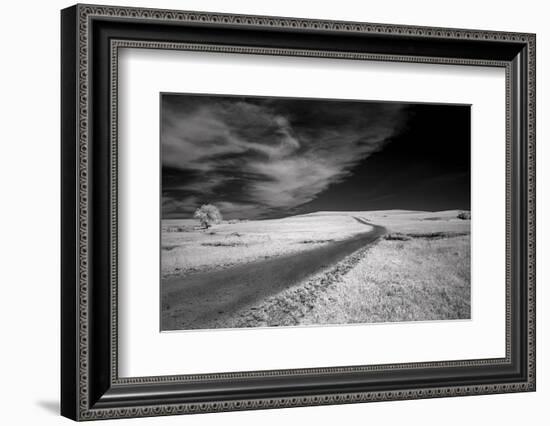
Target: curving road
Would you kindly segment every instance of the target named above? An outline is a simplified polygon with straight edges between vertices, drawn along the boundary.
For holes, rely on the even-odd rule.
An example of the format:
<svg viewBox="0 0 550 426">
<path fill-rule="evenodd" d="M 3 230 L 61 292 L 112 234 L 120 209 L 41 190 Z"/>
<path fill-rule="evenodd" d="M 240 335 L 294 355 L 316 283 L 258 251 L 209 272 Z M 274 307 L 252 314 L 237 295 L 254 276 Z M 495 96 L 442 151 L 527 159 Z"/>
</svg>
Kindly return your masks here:
<svg viewBox="0 0 550 426">
<path fill-rule="evenodd" d="M 217 318 L 230 316 L 244 308 L 302 282 L 305 278 L 329 266 L 336 264 L 355 251 L 375 241 L 386 232 L 385 228 L 368 222 L 360 217 L 353 217 L 359 222 L 372 227 L 370 231 L 358 234 L 350 238 L 298 253 L 255 261 L 218 271 L 201 272 L 164 280 L 162 284 L 162 306 L 170 306 L 162 311 L 162 330 L 200 329 L 213 327 Z"/>
</svg>

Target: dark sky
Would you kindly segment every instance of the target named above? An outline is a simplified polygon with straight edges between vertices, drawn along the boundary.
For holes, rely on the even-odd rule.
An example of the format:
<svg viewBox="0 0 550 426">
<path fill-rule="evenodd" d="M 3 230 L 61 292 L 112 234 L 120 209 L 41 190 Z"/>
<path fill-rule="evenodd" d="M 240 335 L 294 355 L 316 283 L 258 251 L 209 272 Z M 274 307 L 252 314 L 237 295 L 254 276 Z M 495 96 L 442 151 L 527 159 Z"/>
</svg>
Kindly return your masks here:
<svg viewBox="0 0 550 426">
<path fill-rule="evenodd" d="M 288 98 L 171 94 L 161 94 L 162 218 L 189 218 L 200 204 L 211 203 L 217 205 L 225 218 L 269 218 L 317 211 L 406 209 L 432 211 L 470 208 L 470 105 L 421 104 Z"/>
</svg>

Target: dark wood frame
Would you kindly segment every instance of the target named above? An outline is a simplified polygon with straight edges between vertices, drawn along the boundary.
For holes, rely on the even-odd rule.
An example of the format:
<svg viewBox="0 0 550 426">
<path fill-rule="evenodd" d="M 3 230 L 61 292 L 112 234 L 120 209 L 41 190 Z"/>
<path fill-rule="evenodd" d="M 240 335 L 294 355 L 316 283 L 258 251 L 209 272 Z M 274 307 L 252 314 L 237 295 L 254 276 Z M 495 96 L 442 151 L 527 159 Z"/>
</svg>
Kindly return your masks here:
<svg viewBox="0 0 550 426">
<path fill-rule="evenodd" d="M 525 391 L 535 391 L 535 35 L 528 34 L 252 16 L 81 5 L 76 5 L 61 11 L 62 87 L 62 174 L 61 411 L 63 415 L 76 420 L 283 407 Z M 125 47 L 192 50 L 323 57 L 349 59 L 493 66 L 506 68 L 507 84 L 507 172 L 506 278 L 507 346 L 505 358 L 370 366 L 352 366 L 181 376 L 119 378 L 117 363 L 117 163 L 116 138 L 117 50 Z"/>
</svg>

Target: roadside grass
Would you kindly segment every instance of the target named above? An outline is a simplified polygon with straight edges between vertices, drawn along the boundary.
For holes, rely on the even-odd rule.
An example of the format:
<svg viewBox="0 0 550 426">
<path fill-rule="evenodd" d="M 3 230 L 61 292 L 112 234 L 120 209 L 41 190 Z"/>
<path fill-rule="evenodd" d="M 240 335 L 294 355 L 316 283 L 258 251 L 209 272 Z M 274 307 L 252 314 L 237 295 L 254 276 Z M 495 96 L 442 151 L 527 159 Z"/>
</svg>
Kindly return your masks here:
<svg viewBox="0 0 550 426">
<path fill-rule="evenodd" d="M 449 238 L 429 239 L 418 238 L 405 241 L 393 240 L 381 240 L 340 282 L 334 283 L 322 294 L 300 321 L 300 324 L 334 324 L 467 319 L 470 319 L 470 236 L 458 236 Z"/>
<path fill-rule="evenodd" d="M 386 234 L 384 237 L 387 240 L 392 240 L 407 241 L 416 238 L 435 239 L 448 238 L 460 236 L 469 235 L 469 232 L 444 232 L 441 231 L 437 232 L 415 233 L 402 233 L 398 232 Z"/>
</svg>

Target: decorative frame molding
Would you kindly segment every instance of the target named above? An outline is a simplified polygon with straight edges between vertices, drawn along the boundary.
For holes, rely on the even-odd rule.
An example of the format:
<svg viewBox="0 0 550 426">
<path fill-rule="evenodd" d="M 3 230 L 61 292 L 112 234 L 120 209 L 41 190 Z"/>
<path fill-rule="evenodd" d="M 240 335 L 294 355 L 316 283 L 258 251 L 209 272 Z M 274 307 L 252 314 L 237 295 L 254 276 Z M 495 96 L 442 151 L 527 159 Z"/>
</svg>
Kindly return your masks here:
<svg viewBox="0 0 550 426">
<path fill-rule="evenodd" d="M 62 160 L 63 170 L 62 199 L 62 414 L 76 420 L 81 420 L 269 408 L 513 392 L 535 390 L 535 36 L 531 34 L 301 19 L 83 5 L 77 5 L 62 11 Z M 503 67 L 506 71 L 506 186 L 507 202 L 506 225 L 506 358 L 425 363 L 338 367 L 198 375 L 118 378 L 117 275 L 117 169 L 118 49 L 127 47 L 292 56 Z M 369 37 L 374 41 L 372 51 L 349 50 L 232 44 L 164 39 L 157 41 L 134 38 L 134 33 L 124 33 L 124 23 L 138 23 L 147 31 L 157 32 L 164 27 L 187 29 L 224 28 L 229 32 L 270 31 L 298 38 L 310 32 L 327 36 L 348 35 L 350 39 Z M 391 389 L 351 385 L 362 374 L 389 372 L 396 375 L 412 370 L 466 371 L 490 366 L 506 369 L 508 380 L 474 381 L 467 385 L 442 384 L 420 387 L 411 382 Z M 340 391 L 324 391 L 321 385 L 313 392 L 274 389 L 270 397 L 254 397 L 253 389 L 230 395 L 216 390 L 232 379 L 249 380 L 255 386 L 269 386 L 269 380 L 280 378 L 298 380 L 308 375 L 326 384 L 334 376 L 350 375 L 350 385 Z M 167 388 L 186 384 L 209 383 L 210 398 L 187 396 L 168 398 L 163 392 Z M 384 53 L 384 40 L 423 45 L 417 54 Z M 466 56 L 428 54 L 437 50 L 432 42 L 458 46 L 456 52 L 463 52 L 462 44 L 479 49 Z M 96 168 L 99 163 L 108 176 L 101 178 Z M 106 147 L 94 141 L 102 137 L 107 140 Z M 105 200 L 99 188 L 108 189 Z M 108 262 L 101 256 L 108 252 Z M 100 310 L 98 304 L 110 307 Z M 99 235 L 97 229 L 107 232 Z"/>
</svg>

